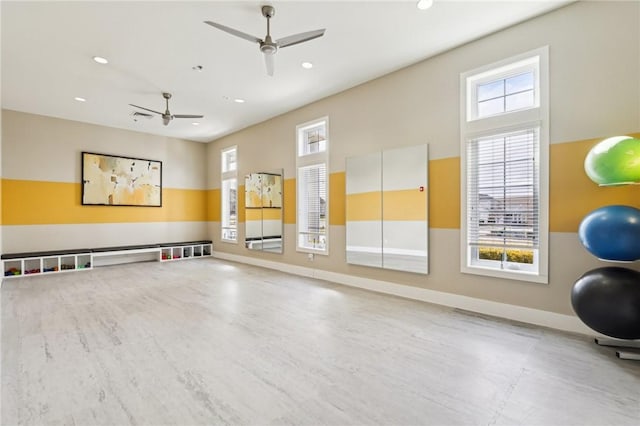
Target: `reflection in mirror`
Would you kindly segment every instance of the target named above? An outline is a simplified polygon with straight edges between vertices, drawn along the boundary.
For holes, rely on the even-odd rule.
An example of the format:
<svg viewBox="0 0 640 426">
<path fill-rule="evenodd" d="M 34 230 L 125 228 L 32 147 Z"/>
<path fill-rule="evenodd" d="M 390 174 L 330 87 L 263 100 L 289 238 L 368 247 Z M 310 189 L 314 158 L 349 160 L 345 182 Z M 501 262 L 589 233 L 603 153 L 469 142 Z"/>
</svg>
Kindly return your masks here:
<svg viewBox="0 0 640 426">
<path fill-rule="evenodd" d="M 382 214 L 383 268 L 426 274 L 428 273 L 428 158 L 427 145 L 421 145 L 382 151 L 382 177 L 383 209 Z"/>
<path fill-rule="evenodd" d="M 245 177 L 245 246 L 251 250 L 255 250 L 282 253 L 283 246 L 282 239 L 283 220 L 282 207 L 282 171 L 274 172 L 263 172 L 251 173 Z"/>
<path fill-rule="evenodd" d="M 382 267 L 382 158 L 381 152 L 376 152 L 372 154 L 356 157 L 346 158 L 347 177 L 346 182 L 346 250 L 347 263 L 376 267 Z"/>
<path fill-rule="evenodd" d="M 346 255 L 348 263 L 424 274 L 428 274 L 428 158 L 427 145 L 394 149 L 346 159 Z"/>
</svg>

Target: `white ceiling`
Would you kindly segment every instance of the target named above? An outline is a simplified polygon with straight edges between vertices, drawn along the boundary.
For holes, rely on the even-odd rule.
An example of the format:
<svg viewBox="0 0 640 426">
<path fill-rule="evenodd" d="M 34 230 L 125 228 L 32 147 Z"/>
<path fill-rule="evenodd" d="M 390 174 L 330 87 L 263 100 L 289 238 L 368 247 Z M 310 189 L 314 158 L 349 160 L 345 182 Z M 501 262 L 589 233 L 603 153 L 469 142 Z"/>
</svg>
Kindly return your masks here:
<svg viewBox="0 0 640 426">
<path fill-rule="evenodd" d="M 564 5 L 569 1 L 436 1 L 431 10 L 419 11 L 415 1 L 213 1 L 193 2 L 181 1 L 37 2 L 27 1 L 1 1 L 2 108 L 203 142 L 207 142 L 419 61 L 472 40 Z M 277 15 L 270 21 L 273 39 L 326 27 L 325 37 L 279 50 L 275 57 L 275 76 L 267 76 L 259 46 L 204 24 L 205 20 L 215 21 L 261 38 L 266 34 L 266 21 L 259 9 L 264 3 L 275 6 Z M 165 128 L 160 117 L 134 119 L 131 103 L 159 111 L 164 111 L 163 90 L 174 94 L 169 106 L 172 114 L 204 114 L 203 120 L 175 119 Z M 106 57 L 110 64 L 100 66 L 91 59 L 96 55 Z M 313 62 L 314 69 L 306 70 L 299 65 L 304 61 Z M 246 99 L 243 105 L 233 102 L 234 97 Z M 74 101 L 76 95 L 87 99 L 84 103 Z M 200 73 L 191 69 L 198 64 L 204 68 Z"/>
</svg>

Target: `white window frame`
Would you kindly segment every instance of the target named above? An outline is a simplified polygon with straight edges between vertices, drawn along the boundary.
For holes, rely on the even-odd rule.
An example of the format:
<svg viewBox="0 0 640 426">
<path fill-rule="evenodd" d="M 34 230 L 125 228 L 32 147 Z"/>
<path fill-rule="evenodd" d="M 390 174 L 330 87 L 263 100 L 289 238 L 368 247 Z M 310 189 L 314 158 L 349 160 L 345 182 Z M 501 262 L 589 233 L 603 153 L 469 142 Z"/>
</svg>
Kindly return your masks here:
<svg viewBox="0 0 640 426">
<path fill-rule="evenodd" d="M 235 180 L 236 184 L 235 186 L 236 192 L 236 210 L 238 209 L 238 151 L 237 146 L 232 146 L 221 149 L 221 179 L 220 192 L 221 202 L 220 206 L 221 210 L 220 233 L 220 237 L 222 242 L 238 244 L 238 211 L 236 211 L 236 226 L 235 238 L 225 238 L 224 228 L 226 211 L 226 204 L 228 200 L 224 198 L 224 192 L 225 182 L 228 181 Z M 225 170 L 225 166 L 226 154 L 231 151 L 235 151 L 236 159 L 235 168 L 230 170 Z"/>
<path fill-rule="evenodd" d="M 300 252 L 327 255 L 329 254 L 330 237 L 329 239 L 330 220 L 329 197 L 330 192 L 329 177 L 329 159 L 330 137 L 329 118 L 326 116 L 318 119 L 303 123 L 296 126 L 296 135 L 295 139 L 296 143 L 296 251 Z M 324 164 L 326 172 L 326 198 L 325 202 L 326 214 L 325 245 L 325 249 L 320 249 L 305 247 L 300 245 L 300 225 L 301 221 L 300 216 L 300 190 L 300 170 L 305 167 Z M 304 154 L 301 150 L 302 145 L 301 142 L 305 130 L 316 126 L 323 123 L 325 126 L 325 150 L 320 152 Z"/>
<path fill-rule="evenodd" d="M 483 66 L 461 74 L 460 81 L 461 187 L 461 272 L 479 275 L 548 284 L 549 190 L 549 62 L 548 45 L 498 62 Z M 467 142 L 476 138 L 501 134 L 530 128 L 537 128 L 539 137 L 539 228 L 539 246 L 534 261 L 537 265 L 537 272 L 518 270 L 497 269 L 489 260 L 485 265 L 471 265 L 472 252 L 468 243 L 467 192 Z M 534 105 L 529 108 L 506 112 L 480 118 L 477 115 L 477 85 L 518 74 L 533 69 L 535 82 Z"/>
</svg>

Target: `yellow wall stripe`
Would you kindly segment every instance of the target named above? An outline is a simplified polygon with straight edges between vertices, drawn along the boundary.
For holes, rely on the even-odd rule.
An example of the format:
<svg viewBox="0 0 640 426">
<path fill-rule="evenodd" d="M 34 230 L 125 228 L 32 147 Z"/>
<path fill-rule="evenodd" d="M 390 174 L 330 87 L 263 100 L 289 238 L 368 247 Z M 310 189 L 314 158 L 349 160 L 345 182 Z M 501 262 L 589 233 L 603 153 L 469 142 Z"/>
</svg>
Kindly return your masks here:
<svg viewBox="0 0 640 426">
<path fill-rule="evenodd" d="M 262 209 L 262 216 L 263 220 L 281 220 L 282 218 L 282 209 L 274 208 L 264 208 L 266 209 Z"/>
<path fill-rule="evenodd" d="M 285 179 L 283 183 L 283 204 L 284 224 L 296 224 L 296 181 L 293 177 L 289 179 Z"/>
<path fill-rule="evenodd" d="M 346 190 L 345 177 L 345 172 L 338 172 L 329 174 L 329 225 L 344 226 L 346 222 L 345 199 Z"/>
<path fill-rule="evenodd" d="M 589 179 L 584 170 L 584 160 L 590 149 L 603 139 L 594 139 L 569 143 L 550 145 L 550 193 L 549 197 L 550 213 L 549 227 L 551 232 L 577 232 L 580 222 L 590 211 L 603 206 L 615 204 L 622 204 L 640 208 L 640 187 L 636 185 L 613 187 L 600 187 Z"/>
<path fill-rule="evenodd" d="M 245 214 L 245 221 L 261 221 L 262 219 L 262 213 L 261 209 L 246 209 Z"/>
<path fill-rule="evenodd" d="M 382 220 L 382 192 L 369 192 L 352 194 L 346 195 L 346 205 L 348 209 L 346 213 L 346 221 L 350 222 L 355 221 L 378 221 Z"/>
<path fill-rule="evenodd" d="M 65 183 L 2 179 L 2 225 L 109 223 L 188 221 L 207 221 L 206 190 L 163 189 L 163 207 L 128 207 L 106 206 L 81 206 L 81 185 L 77 183 Z"/>
<path fill-rule="evenodd" d="M 426 187 L 424 192 L 420 192 L 417 188 L 413 189 L 390 191 L 384 191 L 382 195 L 382 204 L 383 212 L 382 216 L 384 221 L 421 221 L 426 222 L 427 218 L 427 196 Z"/>
<path fill-rule="evenodd" d="M 347 222 L 356 221 L 378 221 L 382 220 L 395 221 L 427 221 L 427 192 L 419 192 L 417 188 L 408 190 L 403 190 L 349 194 L 345 197 L 348 208 L 346 215 Z"/>
<path fill-rule="evenodd" d="M 245 214 L 245 220 L 248 221 L 274 220 L 280 220 L 282 217 L 282 209 L 270 208 L 261 209 L 257 208 L 252 208 L 250 209 L 246 209 Z"/>
<path fill-rule="evenodd" d="M 213 189 L 207 191 L 207 221 L 221 222 L 221 189 Z"/>
<path fill-rule="evenodd" d="M 245 186 L 243 185 L 238 185 L 237 194 L 238 194 L 237 198 L 237 208 L 238 210 L 237 215 L 238 217 L 236 222 L 241 223 L 245 222 Z"/>
<path fill-rule="evenodd" d="M 439 228 L 460 229 L 460 157 L 453 157 L 434 160 L 429 160 L 429 185 L 428 189 L 429 203 L 429 224 L 430 228 Z"/>
<path fill-rule="evenodd" d="M 110 223 L 180 221 L 220 221 L 221 189 L 201 190 L 163 188 L 163 208 L 81 206 L 81 187 L 79 183 L 65 183 L 3 179 L 0 188 L 1 205 L 0 218 L 2 225 Z M 640 186 L 599 187 L 588 179 L 583 169 L 584 159 L 589 150 L 603 138 L 550 145 L 550 232 L 576 232 L 581 221 L 587 213 L 596 208 L 613 204 L 624 204 L 640 208 Z M 460 157 L 429 160 L 429 222 L 431 228 L 460 229 Z M 330 225 L 343 226 L 346 222 L 345 172 L 330 173 Z M 296 182 L 293 178 L 284 180 L 284 207 L 282 213 L 286 224 L 296 224 Z M 398 221 L 407 214 L 402 208 L 425 205 L 421 200 L 410 200 L 403 195 L 398 195 L 398 199 L 384 205 L 392 216 L 399 205 Z M 363 207 L 351 220 L 358 220 L 374 213 L 366 212 L 370 201 L 349 198 L 349 202 Z M 245 222 L 244 201 L 244 185 L 238 185 L 238 222 Z M 416 210 L 408 213 L 422 221 L 424 212 Z M 385 194 L 385 200 L 389 200 L 396 195 Z M 630 135 L 639 138 L 640 133 Z"/>
</svg>

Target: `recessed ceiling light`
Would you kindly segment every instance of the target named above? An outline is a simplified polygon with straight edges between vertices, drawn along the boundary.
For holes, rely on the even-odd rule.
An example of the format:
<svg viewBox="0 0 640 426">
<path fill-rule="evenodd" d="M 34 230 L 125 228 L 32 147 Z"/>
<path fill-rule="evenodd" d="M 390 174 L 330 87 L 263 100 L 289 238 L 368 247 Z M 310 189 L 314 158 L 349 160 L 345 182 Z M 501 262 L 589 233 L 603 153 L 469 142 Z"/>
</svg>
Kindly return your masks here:
<svg viewBox="0 0 640 426">
<path fill-rule="evenodd" d="M 94 56 L 93 59 L 96 62 L 100 64 L 107 64 L 108 62 L 109 61 L 105 58 L 98 56 Z"/>
<path fill-rule="evenodd" d="M 416 7 L 421 10 L 426 10 L 432 7 L 433 5 L 434 0 L 418 0 Z"/>
<path fill-rule="evenodd" d="M 85 98 L 79 97 L 74 97 L 74 101 L 75 100 L 79 102 L 85 102 L 86 100 Z"/>
<path fill-rule="evenodd" d="M 191 124 L 194 126 L 197 126 L 201 123 L 197 122 L 192 122 Z"/>
<path fill-rule="evenodd" d="M 313 68 L 313 64 L 310 62 L 302 62 L 301 66 L 305 69 L 309 69 Z"/>
<path fill-rule="evenodd" d="M 234 102 L 239 103 L 244 103 L 245 101 L 245 100 L 240 98 L 236 98 L 235 100 L 234 98 Z"/>
</svg>

